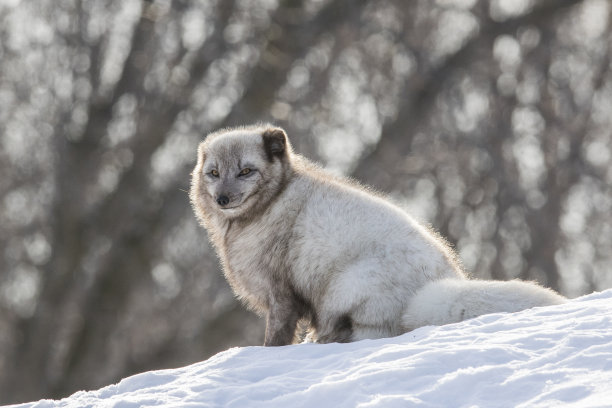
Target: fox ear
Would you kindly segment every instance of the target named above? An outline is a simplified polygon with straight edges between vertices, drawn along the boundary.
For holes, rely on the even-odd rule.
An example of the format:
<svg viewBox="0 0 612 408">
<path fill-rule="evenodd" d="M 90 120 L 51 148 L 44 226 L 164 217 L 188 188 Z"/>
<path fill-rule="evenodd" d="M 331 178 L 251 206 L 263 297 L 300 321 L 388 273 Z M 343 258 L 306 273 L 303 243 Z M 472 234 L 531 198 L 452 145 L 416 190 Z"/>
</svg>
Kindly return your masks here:
<svg viewBox="0 0 612 408">
<path fill-rule="evenodd" d="M 265 131 L 262 135 L 264 147 L 268 160 L 272 162 L 275 156 L 281 158 L 285 156 L 287 148 L 287 136 L 284 130 L 280 128 L 270 128 Z"/>
</svg>

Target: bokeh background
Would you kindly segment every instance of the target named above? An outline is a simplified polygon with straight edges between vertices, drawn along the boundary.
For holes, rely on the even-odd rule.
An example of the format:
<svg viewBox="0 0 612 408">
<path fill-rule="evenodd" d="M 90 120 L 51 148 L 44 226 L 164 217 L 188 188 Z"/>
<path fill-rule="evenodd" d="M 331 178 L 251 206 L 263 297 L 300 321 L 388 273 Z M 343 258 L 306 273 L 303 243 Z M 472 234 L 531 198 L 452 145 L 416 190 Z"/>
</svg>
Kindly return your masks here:
<svg viewBox="0 0 612 408">
<path fill-rule="evenodd" d="M 264 0 L 28 0 L 1 0 L 0 9 L 0 403 L 62 397 L 80 389 L 94 389 L 136 372 L 191 364 L 232 346 L 262 344 L 264 323 L 237 303 L 222 275 L 216 257 L 192 213 L 186 193 L 198 143 L 210 130 L 268 120 L 285 128 L 297 150 L 335 172 L 352 176 L 384 192 L 422 221 L 431 224 L 456 247 L 468 271 L 480 278 L 536 280 L 573 297 L 612 286 L 612 64 L 612 3 L 607 0 Z"/>
</svg>

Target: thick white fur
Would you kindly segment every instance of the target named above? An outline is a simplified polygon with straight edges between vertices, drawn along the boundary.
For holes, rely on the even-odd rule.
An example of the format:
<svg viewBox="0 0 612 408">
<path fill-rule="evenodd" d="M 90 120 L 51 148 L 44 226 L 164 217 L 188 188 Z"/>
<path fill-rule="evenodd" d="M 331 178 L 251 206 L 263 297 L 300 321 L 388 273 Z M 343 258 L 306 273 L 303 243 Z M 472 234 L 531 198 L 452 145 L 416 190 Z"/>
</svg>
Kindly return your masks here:
<svg viewBox="0 0 612 408">
<path fill-rule="evenodd" d="M 510 283 L 467 281 L 454 252 L 442 238 L 387 200 L 347 179 L 335 177 L 293 152 L 288 140 L 282 158 L 266 159 L 262 137 L 268 126 L 225 129 L 210 136 L 200 146 L 197 164 L 193 172 L 191 198 L 197 215 L 207 229 L 223 263 L 225 274 L 237 295 L 267 319 L 266 344 L 285 344 L 289 342 L 286 333 L 294 328 L 297 318 L 310 316 L 319 341 L 353 341 L 362 339 L 394 336 L 424 324 L 443 324 L 485 313 L 518 310 L 538 305 L 557 303 L 559 296 L 531 284 L 515 282 Z M 221 209 L 213 202 L 216 191 L 229 190 L 237 203 L 230 209 Z M 257 170 L 244 182 L 234 177 L 245 163 Z M 350 337 L 342 338 L 339 334 L 344 323 L 350 325 Z M 208 175 L 212 168 L 217 168 L 222 175 L 215 179 Z M 294 309 L 299 304 L 308 309 L 307 313 Z"/>
<path fill-rule="evenodd" d="M 403 317 L 403 324 L 407 331 L 426 325 L 441 325 L 453 323 L 472 318 L 488 313 L 501 312 L 515 312 L 538 306 L 559 304 L 564 303 L 566 299 L 555 292 L 531 282 L 519 281 L 495 281 L 473 280 L 444 279 L 428 283 L 413 296 Z"/>
<path fill-rule="evenodd" d="M 326 324 L 332 325 L 336 316 L 348 313 L 353 321 L 353 340 L 383 337 L 400 334 L 403 330 L 400 326 L 401 316 L 408 300 L 416 290 L 427 282 L 444 277 L 463 278 L 462 273 L 453 262 L 448 248 L 428 230 L 417 223 L 404 212 L 386 201 L 359 188 L 339 182 L 330 178 L 321 178 L 319 169 L 311 169 L 303 174 L 295 187 L 304 191 L 291 196 L 303 198 L 302 210 L 294 227 L 303 237 L 290 252 L 294 265 L 291 272 L 296 286 L 312 296 L 320 317 L 320 336 L 333 329 Z"/>
</svg>

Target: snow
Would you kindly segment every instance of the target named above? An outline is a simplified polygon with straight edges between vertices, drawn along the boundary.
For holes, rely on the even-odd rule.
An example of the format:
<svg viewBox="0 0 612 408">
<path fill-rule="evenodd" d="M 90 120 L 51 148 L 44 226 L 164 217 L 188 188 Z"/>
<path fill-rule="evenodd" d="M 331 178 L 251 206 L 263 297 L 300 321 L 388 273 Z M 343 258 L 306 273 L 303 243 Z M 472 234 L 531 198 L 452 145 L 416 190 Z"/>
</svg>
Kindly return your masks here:
<svg viewBox="0 0 612 408">
<path fill-rule="evenodd" d="M 178 369 L 154 371 L 138 374 L 96 391 L 78 392 L 62 400 L 44 400 L 15 406 L 20 408 L 81 407 L 105 407 L 126 408 L 140 406 L 193 407 L 386 407 L 549 407 L 553 406 L 612 407 L 612 289 L 579 298 L 562 305 L 531 309 L 516 314 L 491 314 L 456 324 L 438 327 L 425 327 L 398 337 L 345 344 L 304 344 L 273 348 L 256 347 L 234 348 L 218 354 L 206 361 Z"/>
</svg>

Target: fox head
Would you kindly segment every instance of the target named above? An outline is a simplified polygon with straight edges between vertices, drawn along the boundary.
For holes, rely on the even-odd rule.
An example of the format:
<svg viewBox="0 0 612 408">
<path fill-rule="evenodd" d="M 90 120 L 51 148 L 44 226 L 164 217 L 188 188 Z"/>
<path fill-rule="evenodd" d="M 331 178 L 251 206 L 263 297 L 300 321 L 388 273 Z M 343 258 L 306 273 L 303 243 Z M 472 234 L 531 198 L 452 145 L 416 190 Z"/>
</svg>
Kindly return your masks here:
<svg viewBox="0 0 612 408">
<path fill-rule="evenodd" d="M 254 126 L 248 127 L 222 130 L 211 134 L 199 145 L 197 163 L 192 173 L 190 198 L 198 218 L 205 223 L 209 216 L 213 215 L 227 219 L 250 217 L 262 210 L 276 194 L 280 192 L 288 176 L 291 148 L 285 130 L 270 126 Z"/>
</svg>

